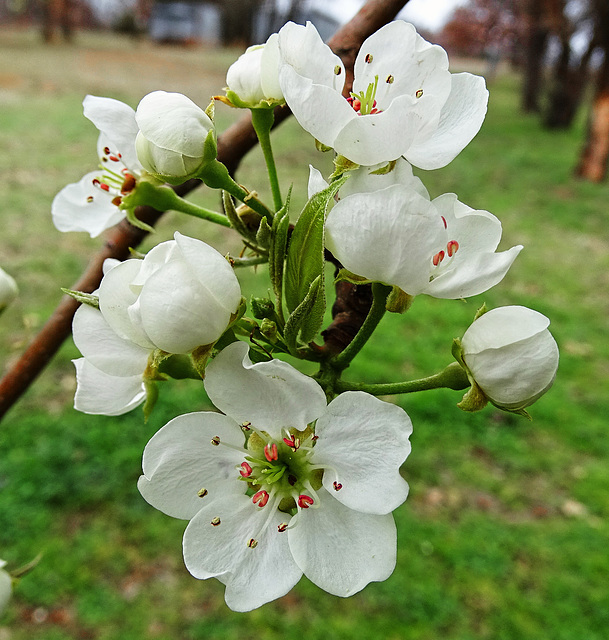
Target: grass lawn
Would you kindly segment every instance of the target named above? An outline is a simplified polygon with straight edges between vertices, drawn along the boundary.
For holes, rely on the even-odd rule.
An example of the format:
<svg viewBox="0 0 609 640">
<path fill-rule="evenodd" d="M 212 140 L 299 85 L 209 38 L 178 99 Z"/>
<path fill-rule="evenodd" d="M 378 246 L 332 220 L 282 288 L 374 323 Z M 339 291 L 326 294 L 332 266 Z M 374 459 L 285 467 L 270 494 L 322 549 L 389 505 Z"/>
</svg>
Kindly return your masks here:
<svg viewBox="0 0 609 640">
<path fill-rule="evenodd" d="M 75 383 L 71 361 L 78 353 L 70 341 L 0 425 L 0 556 L 16 567 L 43 552 L 39 567 L 20 582 L 8 611 L 0 621 L 0 640 L 278 639 L 521 640 L 602 640 L 609 629 L 609 437 L 609 294 L 609 186 L 577 182 L 571 174 L 583 136 L 584 114 L 572 132 L 542 131 L 536 118 L 519 114 L 519 78 L 506 73 L 492 84 L 488 117 L 479 135 L 452 164 L 435 172 L 418 172 L 433 197 L 452 190 L 471 207 L 492 211 L 505 227 L 501 249 L 521 243 L 526 246 L 500 286 L 465 302 L 418 297 L 406 316 L 390 315 L 350 368 L 346 379 L 386 383 L 432 374 L 450 362 L 451 338 L 462 335 L 480 305 L 524 304 L 547 315 L 562 355 L 554 389 L 531 408 L 533 422 L 489 408 L 471 416 L 455 408 L 461 393 L 441 390 L 390 399 L 406 408 L 414 423 L 413 450 L 402 470 L 412 489 L 407 502 L 395 512 L 399 542 L 397 567 L 391 578 L 345 600 L 325 594 L 305 579 L 286 597 L 248 614 L 234 614 L 224 605 L 222 584 L 195 580 L 182 566 L 181 537 L 185 524 L 149 508 L 136 489 L 144 444 L 170 417 L 210 406 L 199 383 L 184 381 L 165 384 L 151 419 L 144 425 L 140 410 L 118 418 L 82 415 L 71 408 Z M 0 319 L 0 374 L 11 364 L 61 299 L 60 286 L 71 286 L 103 239 L 55 231 L 49 210 L 54 193 L 95 166 L 96 129 L 82 116 L 81 101 L 86 93 L 116 97 L 134 106 L 145 93 L 157 89 L 181 91 L 203 106 L 223 87 L 225 72 L 238 51 L 160 47 L 107 36 L 80 34 L 74 46 L 43 47 L 32 32 L 1 31 L 0 36 L 0 217 L 0 265 L 17 279 L 22 296 Z M 275 132 L 280 179 L 293 183 L 296 204 L 304 204 L 309 162 L 327 172 L 331 159 L 320 154 L 292 120 Z M 239 247 L 228 231 L 169 213 L 144 248 L 170 237 L 176 227 L 225 251 Z M 270 200 L 258 150 L 244 161 L 238 178 Z M 265 279 L 243 273 L 244 290 L 265 293 Z M 217 120 L 220 131 L 239 114 L 219 106 Z M 217 195 L 202 191 L 193 198 L 217 209 Z"/>
</svg>

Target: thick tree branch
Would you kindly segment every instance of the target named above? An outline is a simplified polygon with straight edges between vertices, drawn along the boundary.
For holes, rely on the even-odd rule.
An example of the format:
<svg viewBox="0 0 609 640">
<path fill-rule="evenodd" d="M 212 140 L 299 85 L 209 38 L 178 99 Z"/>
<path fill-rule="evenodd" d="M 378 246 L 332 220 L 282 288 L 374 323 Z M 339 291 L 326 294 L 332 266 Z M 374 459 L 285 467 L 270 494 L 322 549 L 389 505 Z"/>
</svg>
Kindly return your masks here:
<svg viewBox="0 0 609 640">
<path fill-rule="evenodd" d="M 20 358 L 0 381 L 0 420 L 27 389 L 57 351 L 65 339 L 70 335 L 72 319 L 79 303 L 65 295 L 60 304 Z M 369 0 L 354 18 L 337 32 L 327 44 L 342 58 L 348 73 L 348 88 L 351 84 L 354 59 L 363 40 L 394 18 L 408 0 Z M 106 258 L 126 259 L 129 255 L 129 249 L 137 247 L 147 234 L 124 221 L 109 232 L 104 247 L 93 257 L 82 277 L 70 288 L 91 293 L 97 288 L 102 278 L 102 265 Z M 243 157 L 258 143 L 248 114 L 220 136 L 218 142 L 218 157 L 233 174 Z M 163 213 L 148 207 L 140 207 L 136 215 L 153 227 Z M 185 195 L 201 184 L 194 179 L 175 188 L 180 195 Z M 290 115 L 288 107 L 278 107 L 275 112 L 275 120 L 277 125 Z M 332 334 L 332 326 L 327 329 Z"/>
</svg>

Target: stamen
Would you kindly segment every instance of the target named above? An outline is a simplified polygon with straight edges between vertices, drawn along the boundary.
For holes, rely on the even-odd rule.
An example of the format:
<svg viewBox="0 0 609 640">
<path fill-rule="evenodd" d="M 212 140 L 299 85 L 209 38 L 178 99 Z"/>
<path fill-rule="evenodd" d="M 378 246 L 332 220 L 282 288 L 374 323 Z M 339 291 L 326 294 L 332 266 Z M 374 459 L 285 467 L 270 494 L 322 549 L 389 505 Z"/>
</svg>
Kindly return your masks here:
<svg viewBox="0 0 609 640">
<path fill-rule="evenodd" d="M 94 201 L 94 197 L 92 196 L 88 196 L 86 200 L 87 200 L 88 203 L 90 203 Z"/>
<path fill-rule="evenodd" d="M 128 173 L 125 173 L 125 178 L 121 186 L 121 193 L 125 194 L 131 192 L 135 188 L 136 184 L 136 180 L 134 176 Z"/>
<path fill-rule="evenodd" d="M 119 207 L 122 202 L 122 198 L 119 196 L 115 196 L 111 201 L 113 205 Z"/>
<path fill-rule="evenodd" d="M 221 442 L 219 436 L 215 436 L 215 437 L 211 439 L 211 444 L 215 446 L 219 446 Z"/>
<path fill-rule="evenodd" d="M 104 183 L 100 183 L 99 186 L 99 188 L 105 191 L 109 192 L 110 190 L 110 186 Z"/>
<path fill-rule="evenodd" d="M 239 472 L 242 477 L 249 477 L 252 473 L 252 468 L 247 462 L 243 462 L 240 466 L 241 466 L 241 470 Z"/>
<path fill-rule="evenodd" d="M 261 490 L 256 493 L 252 498 L 252 502 L 262 508 L 268 503 L 269 498 L 269 494 L 265 490 Z"/>
<path fill-rule="evenodd" d="M 456 253 L 459 248 L 459 244 L 456 240 L 452 240 L 448 242 L 447 247 L 447 252 L 449 257 L 451 257 Z"/>
<path fill-rule="evenodd" d="M 248 542 L 247 546 L 252 549 L 256 547 L 258 545 L 258 541 L 253 538 L 251 538 Z"/>
<path fill-rule="evenodd" d="M 336 65 L 334 69 L 334 74 L 338 76 L 341 75 L 342 71 L 342 69 L 340 65 Z"/>
<path fill-rule="evenodd" d="M 110 154 L 109 159 L 114 162 L 119 162 L 119 158 L 118 157 L 114 155 L 111 155 Z"/>
<path fill-rule="evenodd" d="M 386 79 L 386 83 L 391 84 L 394 82 L 394 77 L 393 75 L 389 75 Z"/>
<path fill-rule="evenodd" d="M 283 442 L 289 447 L 295 451 L 299 449 L 300 445 L 301 444 L 300 439 L 296 438 L 293 434 L 288 438 L 283 438 Z"/>
<path fill-rule="evenodd" d="M 278 532 L 284 532 L 287 530 L 288 526 L 288 524 L 284 522 L 283 522 L 278 525 Z"/>
<path fill-rule="evenodd" d="M 305 494 L 300 494 L 297 501 L 298 506 L 304 509 L 309 508 L 314 502 L 313 498 Z"/>
<path fill-rule="evenodd" d="M 372 54 L 368 53 L 365 57 L 365 62 L 369 64 L 373 61 L 373 57 Z"/>
<path fill-rule="evenodd" d="M 219 517 L 212 518 L 211 525 L 215 527 L 220 525 L 221 523 L 221 521 Z"/>
<path fill-rule="evenodd" d="M 271 462 L 278 459 L 278 454 L 277 445 L 274 443 L 270 443 L 264 446 L 264 454 L 267 460 L 267 461 Z"/>
<path fill-rule="evenodd" d="M 208 490 L 204 488 L 201 488 L 198 492 L 198 496 L 201 498 L 206 497 L 204 496 L 208 495 Z"/>
<path fill-rule="evenodd" d="M 104 154 L 109 155 L 111 152 L 110 148 L 106 146 L 105 148 L 104 146 L 103 152 L 104 150 Z"/>
<path fill-rule="evenodd" d="M 435 254 L 432 260 L 434 266 L 438 266 L 442 260 L 443 260 L 445 255 L 444 251 L 440 250 L 436 255 Z"/>
<path fill-rule="evenodd" d="M 245 431 L 250 431 L 251 424 L 252 423 L 248 421 L 241 423 L 241 428 Z"/>
<path fill-rule="evenodd" d="M 422 89 L 418 89 L 415 94 L 416 98 L 418 98 L 422 97 L 423 93 L 423 91 Z"/>
<path fill-rule="evenodd" d="M 444 216 L 441 216 L 442 221 L 444 225 L 444 228 L 447 229 L 447 222 Z"/>
<path fill-rule="evenodd" d="M 342 487 L 343 485 L 340 483 L 334 480 L 333 485 L 334 490 L 338 492 Z"/>
</svg>

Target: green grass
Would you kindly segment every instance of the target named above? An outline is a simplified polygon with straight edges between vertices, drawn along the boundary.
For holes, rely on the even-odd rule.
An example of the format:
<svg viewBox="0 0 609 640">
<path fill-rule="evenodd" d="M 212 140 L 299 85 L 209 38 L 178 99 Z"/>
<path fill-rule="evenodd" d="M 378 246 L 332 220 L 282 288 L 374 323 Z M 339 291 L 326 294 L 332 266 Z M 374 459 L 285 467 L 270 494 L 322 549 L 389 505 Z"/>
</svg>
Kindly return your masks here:
<svg viewBox="0 0 609 640">
<path fill-rule="evenodd" d="M 518 78 L 504 75 L 491 88 L 489 114 L 480 134 L 448 168 L 420 174 L 433 196 L 453 190 L 469 206 L 491 210 L 504 223 L 503 249 L 521 242 L 526 247 L 500 286 L 466 302 L 417 298 L 406 316 L 389 316 L 347 373 L 348 379 L 382 383 L 431 374 L 449 362 L 451 339 L 464 333 L 479 305 L 525 304 L 548 315 L 562 355 L 555 387 L 531 408 L 532 422 L 488 408 L 471 416 L 457 410 L 458 392 L 436 391 L 392 399 L 406 408 L 414 423 L 413 450 L 402 471 L 412 487 L 408 501 L 395 513 L 399 534 L 398 566 L 392 577 L 345 601 L 325 594 L 305 579 L 287 596 L 250 614 L 233 614 L 224 605 L 222 584 L 194 580 L 181 565 L 181 537 L 185 524 L 162 515 L 143 502 L 135 486 L 145 442 L 172 416 L 210 406 L 195 382 L 164 384 L 159 405 L 146 425 L 138 411 L 116 419 L 83 415 L 72 410 L 74 345 L 68 343 L 0 426 L 0 556 L 16 565 L 43 551 L 42 563 L 18 585 L 11 607 L 0 622 L 0 637 L 15 640 L 104 639 L 324 639 L 361 638 L 469 640 L 602 640 L 608 627 L 609 465 L 609 343 L 607 339 L 609 252 L 609 186 L 579 182 L 571 176 L 583 135 L 583 117 L 571 132 L 543 132 L 536 119 L 518 113 Z M 49 217 L 53 194 L 94 165 L 96 130 L 80 113 L 84 93 L 111 95 L 135 106 L 144 93 L 159 88 L 184 92 L 201 104 L 223 87 L 225 70 L 238 52 L 165 48 L 93 35 L 81 35 L 76 46 L 44 48 L 28 33 L 3 32 L 0 53 L 9 72 L 0 74 L 1 265 L 18 280 L 23 295 L 0 319 L 0 371 L 12 362 L 50 314 L 60 297 L 59 286 L 71 286 L 102 239 L 56 232 Z M 294 183 L 296 203 L 304 203 L 308 162 L 327 170 L 329 163 L 291 121 L 281 126 L 275 137 L 281 180 Z M 226 231 L 169 213 L 147 245 L 169 238 L 176 226 L 223 249 L 239 250 Z M 269 199 L 258 150 L 244 161 L 238 178 Z M 265 293 L 264 268 L 244 276 L 244 289 Z M 221 129 L 239 114 L 218 108 Z M 216 208 L 217 195 L 201 192 L 196 200 Z"/>
</svg>

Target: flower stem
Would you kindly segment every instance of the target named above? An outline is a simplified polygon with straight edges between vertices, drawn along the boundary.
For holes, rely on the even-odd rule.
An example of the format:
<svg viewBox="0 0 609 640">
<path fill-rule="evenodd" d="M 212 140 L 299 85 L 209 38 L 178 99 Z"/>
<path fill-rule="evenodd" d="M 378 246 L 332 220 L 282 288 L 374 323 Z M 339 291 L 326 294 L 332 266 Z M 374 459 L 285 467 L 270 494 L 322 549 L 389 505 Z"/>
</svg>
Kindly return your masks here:
<svg viewBox="0 0 609 640">
<path fill-rule="evenodd" d="M 214 160 L 203 167 L 197 176 L 210 187 L 212 188 L 225 190 L 233 196 L 267 219 L 270 225 L 273 219 L 273 214 L 263 203 L 258 200 L 256 196 L 237 183 L 230 175 L 225 165 L 218 161 Z"/>
<path fill-rule="evenodd" d="M 170 187 L 163 185 L 155 185 L 149 182 L 143 181 L 138 184 L 136 191 L 131 194 L 123 198 L 123 203 L 126 207 L 131 208 L 140 205 L 148 205 L 160 211 L 173 210 L 227 227 L 232 226 L 225 215 L 204 208 L 194 204 L 182 198 Z"/>
<path fill-rule="evenodd" d="M 271 144 L 270 132 L 274 121 L 274 114 L 273 109 L 260 108 L 251 110 L 252 120 L 252 124 L 256 133 L 266 163 L 273 199 L 274 207 L 277 212 L 282 208 L 282 200 L 276 167 Z"/>
<path fill-rule="evenodd" d="M 337 380 L 334 385 L 335 392 L 354 391 L 363 391 L 375 395 L 390 395 L 415 392 L 440 388 L 447 388 L 455 390 L 462 390 L 471 386 L 466 373 L 458 363 L 454 362 L 449 365 L 439 373 L 420 379 L 395 383 L 375 384 L 359 383 L 355 383 L 342 380 Z"/>
<path fill-rule="evenodd" d="M 380 283 L 372 283 L 373 302 L 369 312 L 364 322 L 355 336 L 345 349 L 330 361 L 332 368 L 337 371 L 341 371 L 347 368 L 353 359 L 366 343 L 380 322 L 386 311 L 386 301 L 388 296 L 391 291 L 391 287 Z"/>
</svg>

